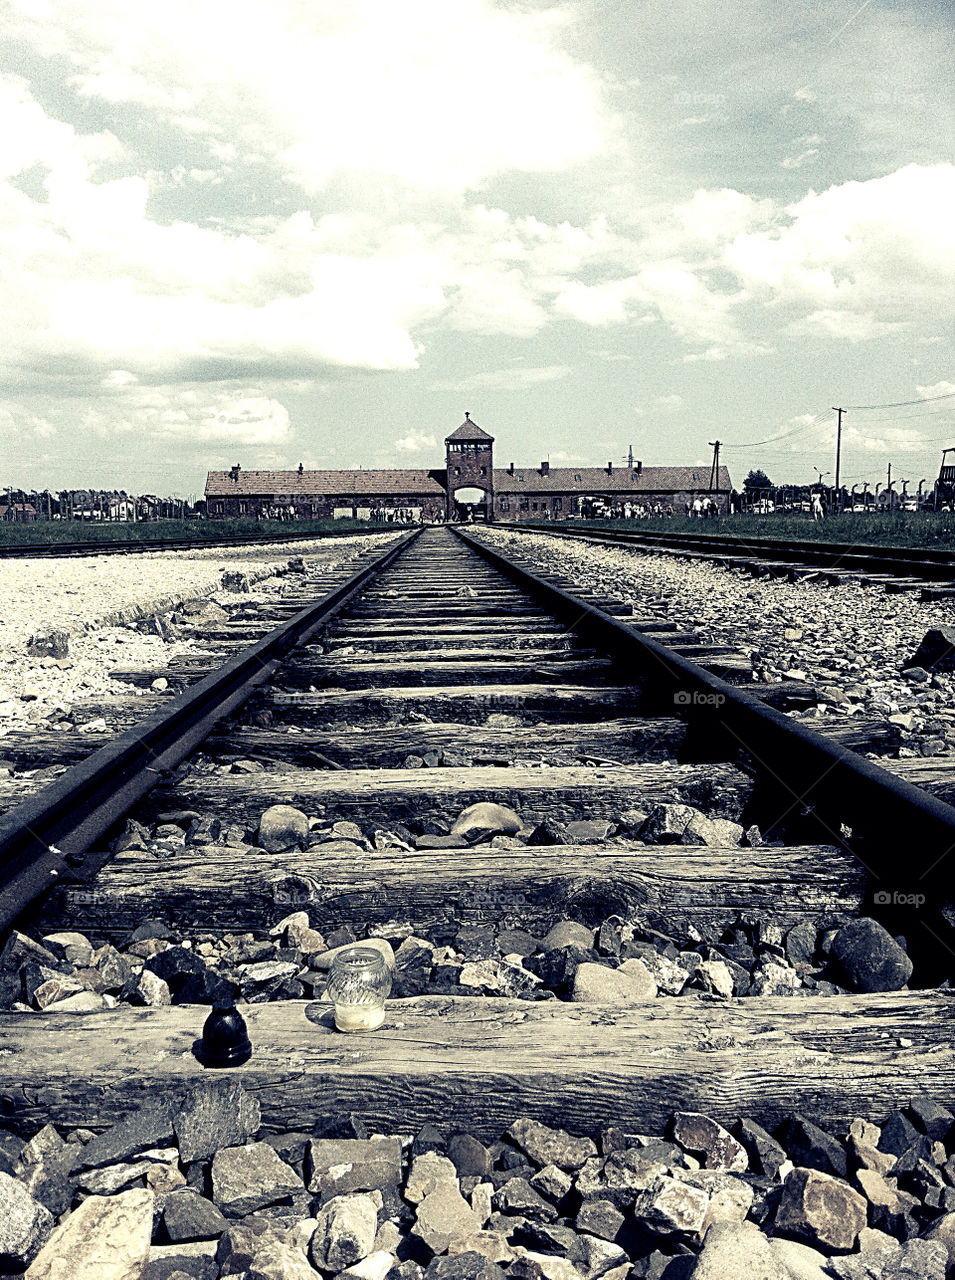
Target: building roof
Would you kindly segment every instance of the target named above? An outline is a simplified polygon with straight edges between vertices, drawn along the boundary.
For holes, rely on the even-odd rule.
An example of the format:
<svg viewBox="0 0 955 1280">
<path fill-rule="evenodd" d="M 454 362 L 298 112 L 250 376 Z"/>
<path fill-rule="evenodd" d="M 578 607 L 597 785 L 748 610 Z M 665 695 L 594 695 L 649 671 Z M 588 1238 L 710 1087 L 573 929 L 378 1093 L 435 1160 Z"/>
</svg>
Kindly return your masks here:
<svg viewBox="0 0 955 1280">
<path fill-rule="evenodd" d="M 609 475 L 606 468 L 587 467 L 569 468 L 552 468 L 543 476 L 540 469 L 515 467 L 513 476 L 508 469 L 494 469 L 494 488 L 497 494 L 543 494 L 576 493 L 598 496 L 603 493 L 625 492 L 646 493 L 705 491 L 709 489 L 711 470 L 709 466 L 691 467 L 672 466 L 642 467 L 639 471 L 627 467 L 615 468 Z M 716 490 L 727 492 L 733 489 L 727 467 L 720 466 Z"/>
<path fill-rule="evenodd" d="M 445 443 L 466 441 L 471 442 L 493 442 L 494 438 L 487 433 L 470 419 L 470 415 L 466 412 L 465 422 L 450 435 L 446 438 Z"/>
<path fill-rule="evenodd" d="M 380 470 L 293 470 L 267 471 L 239 469 L 235 472 L 208 472 L 205 492 L 207 498 L 230 497 L 260 497 L 273 498 L 279 496 L 306 499 L 314 495 L 371 496 L 446 496 L 446 474 L 444 470 L 408 469 Z"/>
</svg>

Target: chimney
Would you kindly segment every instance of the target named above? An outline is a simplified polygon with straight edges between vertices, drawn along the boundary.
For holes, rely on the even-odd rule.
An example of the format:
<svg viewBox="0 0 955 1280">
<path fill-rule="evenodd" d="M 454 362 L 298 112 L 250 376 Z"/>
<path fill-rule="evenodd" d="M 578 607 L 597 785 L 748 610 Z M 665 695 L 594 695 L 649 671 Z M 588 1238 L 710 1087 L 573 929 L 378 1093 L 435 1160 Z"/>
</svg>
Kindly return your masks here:
<svg viewBox="0 0 955 1280">
<path fill-rule="evenodd" d="M 298 466 L 298 472 L 299 476 L 302 476 L 304 470 L 303 463 L 300 462 Z"/>
<path fill-rule="evenodd" d="M 515 463 L 511 462 L 508 467 L 508 474 L 513 477 L 515 468 Z"/>
<path fill-rule="evenodd" d="M 238 483 L 240 469 L 241 469 L 239 464 L 235 464 L 231 469 L 231 478 L 234 483 Z"/>
<path fill-rule="evenodd" d="M 641 460 L 637 460 L 635 465 L 636 473 L 638 477 L 642 474 L 642 465 L 643 465 Z"/>
<path fill-rule="evenodd" d="M 607 468 L 608 476 L 612 476 L 613 472 L 613 462 L 609 460 Z"/>
<path fill-rule="evenodd" d="M 549 461 L 542 461 L 540 465 L 540 473 L 542 477 L 546 477 L 549 473 Z"/>
</svg>

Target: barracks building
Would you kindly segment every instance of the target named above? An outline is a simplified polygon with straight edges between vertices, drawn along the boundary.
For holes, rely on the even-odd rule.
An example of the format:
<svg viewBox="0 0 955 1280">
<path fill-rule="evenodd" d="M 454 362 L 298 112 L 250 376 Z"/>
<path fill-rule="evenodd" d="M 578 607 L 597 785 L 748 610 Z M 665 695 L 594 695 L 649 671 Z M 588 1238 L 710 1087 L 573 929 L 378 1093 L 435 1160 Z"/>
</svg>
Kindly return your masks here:
<svg viewBox="0 0 955 1280">
<path fill-rule="evenodd" d="M 695 497 L 708 497 L 722 514 L 727 513 L 732 486 L 727 467 L 720 467 L 715 477 L 708 467 L 644 466 L 640 461 L 624 466 L 551 468 L 546 461 L 535 467 L 494 467 L 493 438 L 466 415 L 464 423 L 446 438 L 446 466 L 440 469 L 314 470 L 270 471 L 244 470 L 237 464 L 229 471 L 208 473 L 205 493 L 209 518 L 303 519 L 336 517 L 433 522 L 471 519 L 510 523 L 547 519 L 589 518 L 612 514 L 638 517 L 656 512 L 682 515 Z"/>
</svg>

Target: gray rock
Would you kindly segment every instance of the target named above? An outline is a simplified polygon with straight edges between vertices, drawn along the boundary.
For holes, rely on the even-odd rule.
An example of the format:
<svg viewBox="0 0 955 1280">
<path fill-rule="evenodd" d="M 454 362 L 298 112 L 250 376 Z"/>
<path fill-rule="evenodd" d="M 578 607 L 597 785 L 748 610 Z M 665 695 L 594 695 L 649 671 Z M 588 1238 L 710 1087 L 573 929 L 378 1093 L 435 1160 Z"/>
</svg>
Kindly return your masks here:
<svg viewBox="0 0 955 1280">
<path fill-rule="evenodd" d="M 739 845 L 744 835 L 744 828 L 739 824 L 727 819 L 709 817 L 701 813 L 695 813 L 685 827 L 679 842 L 683 844 L 701 845 L 709 847 L 735 847 Z"/>
<path fill-rule="evenodd" d="M 167 1006 L 171 1004 L 171 991 L 166 981 L 148 969 L 143 969 L 140 973 L 131 977 L 122 990 L 122 998 L 131 1004 L 152 1007 Z"/>
<path fill-rule="evenodd" d="M 836 932 L 831 944 L 831 959 L 847 985 L 859 992 L 892 991 L 901 989 L 911 977 L 913 965 L 906 953 L 882 925 L 874 920 L 865 917 L 853 921 Z"/>
<path fill-rule="evenodd" d="M 580 1257 L 575 1253 L 574 1264 L 587 1280 L 596 1280 L 600 1277 L 607 1277 L 607 1280 L 623 1280 L 629 1273 L 631 1264 L 629 1256 L 621 1246 L 605 1239 L 582 1234 L 578 1239 L 577 1244 Z"/>
<path fill-rule="evenodd" d="M 574 1002 L 632 1005 L 653 999 L 657 993 L 656 983 L 640 959 L 632 959 L 616 970 L 598 964 L 587 962 L 580 964 L 575 973 L 571 997 Z"/>
<path fill-rule="evenodd" d="M 425 1272 L 425 1280 L 505 1280 L 505 1271 L 479 1251 L 469 1250 L 448 1256 L 440 1256 L 433 1259 Z"/>
<path fill-rule="evenodd" d="M 748 1167 L 748 1155 L 745 1149 L 726 1129 L 710 1118 L 699 1112 L 676 1112 L 672 1121 L 672 1138 L 682 1149 L 703 1160 L 705 1168 L 720 1171 L 745 1172 Z"/>
<path fill-rule="evenodd" d="M 560 1203 L 571 1190 L 573 1183 L 571 1176 L 555 1165 L 551 1164 L 545 1166 L 532 1176 L 529 1181 L 532 1188 L 547 1199 L 556 1204 Z M 472 1208 L 475 1201 L 472 1194 Z"/>
<path fill-rule="evenodd" d="M 92 1139 L 76 1152 L 77 1168 L 95 1168 L 124 1161 L 130 1157 L 151 1148 L 164 1147 L 173 1141 L 174 1134 L 173 1111 L 171 1104 L 164 1102 L 156 1102 L 141 1108 L 100 1135 Z"/>
<path fill-rule="evenodd" d="M 523 828 L 523 821 L 513 809 L 492 802 L 479 802 L 467 808 L 458 816 L 449 834 L 463 837 L 472 843 L 483 837 L 497 834 L 514 835 Z"/>
<path fill-rule="evenodd" d="M 219 1269 L 215 1260 L 215 1242 L 204 1241 L 165 1245 L 153 1244 L 150 1248 L 145 1268 L 142 1273 L 141 1280 L 217 1280 Z"/>
<path fill-rule="evenodd" d="M 786 1179 L 775 1222 L 776 1233 L 793 1237 L 824 1251 L 847 1251 L 853 1248 L 860 1232 L 866 1225 L 866 1202 L 862 1196 L 842 1181 L 813 1169 L 797 1168 Z"/>
<path fill-rule="evenodd" d="M 244 1144 L 257 1134 L 260 1123 L 260 1107 L 258 1101 L 246 1093 L 239 1081 L 218 1081 L 214 1084 L 202 1082 L 189 1090 L 176 1112 L 174 1122 L 175 1133 L 182 1161 L 188 1163 L 207 1158 L 220 1149 Z"/>
<path fill-rule="evenodd" d="M 310 1139 L 305 1152 L 305 1171 L 309 1191 L 321 1193 L 323 1201 L 353 1191 L 387 1190 L 398 1186 L 401 1178 L 401 1143 L 395 1138 L 375 1138 L 367 1140 L 347 1139 Z"/>
<path fill-rule="evenodd" d="M 749 994 L 769 996 L 790 996 L 803 985 L 795 970 L 782 963 L 777 963 L 764 956 L 753 970 L 751 987 Z"/>
<path fill-rule="evenodd" d="M 776 1134 L 793 1164 L 805 1168 L 811 1168 L 836 1177 L 844 1178 L 847 1170 L 846 1154 L 841 1144 L 829 1134 L 802 1116 L 792 1114 L 777 1129 Z"/>
<path fill-rule="evenodd" d="M 575 820 L 567 823 L 565 834 L 567 843 L 571 845 L 602 844 L 607 838 L 612 828 L 612 824 L 602 820 Z"/>
<path fill-rule="evenodd" d="M 791 1273 L 782 1261 L 774 1254 L 769 1242 L 758 1227 L 752 1223 L 717 1223 L 707 1231 L 702 1248 L 690 1273 L 692 1280 L 743 1280 L 791 1280 Z"/>
<path fill-rule="evenodd" d="M 522 1119 L 513 1123 L 507 1131 L 507 1136 L 535 1163 L 541 1166 L 554 1165 L 563 1170 L 573 1170 L 581 1168 L 587 1160 L 597 1155 L 596 1145 L 590 1138 L 573 1136 L 561 1129 L 554 1129 L 532 1119 Z"/>
<path fill-rule="evenodd" d="M 639 838 L 647 843 L 654 844 L 678 843 L 691 820 L 700 815 L 698 810 L 683 804 L 661 804 L 654 807 L 639 831 Z"/>
<path fill-rule="evenodd" d="M 947 1250 L 941 1242 L 915 1238 L 899 1244 L 894 1241 L 877 1249 L 848 1257 L 830 1259 L 828 1272 L 837 1280 L 926 1280 L 945 1280 L 948 1260 Z"/>
<path fill-rule="evenodd" d="M 306 846 L 309 841 L 309 824 L 307 815 L 292 806 L 279 804 L 271 806 L 261 814 L 257 836 L 258 846 L 270 852 L 280 852 L 293 848 Z"/>
<path fill-rule="evenodd" d="M 228 1216 L 243 1216 L 263 1207 L 288 1199 L 304 1191 L 303 1183 L 294 1170 L 280 1159 L 272 1147 L 262 1142 L 222 1149 L 216 1153 L 212 1163 L 212 1181 L 213 1199 L 221 1211 Z"/>
<path fill-rule="evenodd" d="M 281 1243 L 288 1240 L 287 1233 L 280 1227 L 261 1215 L 252 1215 L 242 1220 L 231 1224 L 221 1237 L 215 1251 L 215 1260 L 223 1275 L 243 1275 L 250 1269 L 257 1254 L 269 1243 Z"/>
<path fill-rule="evenodd" d="M 750 1169 L 761 1176 L 776 1179 L 780 1169 L 787 1159 L 786 1151 L 773 1137 L 754 1121 L 747 1119 L 743 1119 L 733 1126 L 734 1135 L 745 1149 L 749 1158 Z"/>
<path fill-rule="evenodd" d="M 490 1169 L 491 1163 L 489 1151 L 469 1133 L 458 1133 L 451 1136 L 447 1144 L 447 1154 L 454 1166 L 459 1177 L 485 1177 Z"/>
<path fill-rule="evenodd" d="M 789 930 L 785 938 L 785 950 L 787 958 L 791 964 L 807 964 L 811 962 L 815 952 L 817 932 L 813 925 L 807 922 L 802 922 Z"/>
<path fill-rule="evenodd" d="M 66 1274 L 78 1277 L 94 1277 L 98 1280 L 139 1280 L 147 1261 L 153 1224 L 154 1197 L 152 1192 L 142 1189 L 133 1189 L 112 1197 L 89 1196 L 55 1230 L 34 1261 L 28 1273 L 29 1280 L 62 1280 Z M 69 1272 L 64 1271 L 64 1259 L 69 1259 Z"/>
<path fill-rule="evenodd" d="M 429 1150 L 413 1158 L 404 1189 L 404 1198 L 413 1204 L 418 1204 L 440 1184 L 448 1184 L 458 1187 L 458 1175 L 454 1163 L 447 1157 L 434 1150 Z"/>
<path fill-rule="evenodd" d="M 418 1205 L 415 1222 L 410 1232 L 419 1238 L 436 1254 L 446 1253 L 453 1239 L 471 1235 L 481 1230 L 482 1224 L 478 1216 L 467 1203 L 456 1188 L 447 1184 L 441 1184 Z"/>
<path fill-rule="evenodd" d="M 572 920 L 561 920 L 552 927 L 541 942 L 541 947 L 544 951 L 562 947 L 575 946 L 585 949 L 590 949 L 594 942 L 594 931 L 591 927 Z"/>
<path fill-rule="evenodd" d="M 93 1170 L 88 1170 L 76 1177 L 76 1184 L 80 1190 L 99 1195 L 111 1195 L 129 1186 L 138 1179 L 144 1176 L 153 1166 L 153 1162 L 142 1160 L 111 1165 Z"/>
<path fill-rule="evenodd" d="M 667 1164 L 644 1154 L 640 1149 L 629 1148 L 623 1151 L 613 1152 L 605 1162 L 596 1159 L 588 1161 L 578 1173 L 575 1180 L 576 1190 L 582 1199 L 607 1198 L 619 1208 L 630 1207 L 643 1193 L 656 1189 L 667 1172 Z"/>
<path fill-rule="evenodd" d="M 47 948 L 61 959 L 78 968 L 85 968 L 90 964 L 93 956 L 93 947 L 89 940 L 82 934 L 75 932 L 62 932 L 43 937 L 43 943 Z"/>
<path fill-rule="evenodd" d="M 577 1214 L 574 1225 L 576 1230 L 610 1241 L 615 1240 L 625 1223 L 625 1217 L 610 1201 L 597 1199 L 583 1203 Z"/>
<path fill-rule="evenodd" d="M 926 632 L 917 649 L 903 664 L 903 669 L 920 668 L 925 671 L 948 672 L 955 670 L 955 628 L 942 627 L 930 629 Z"/>
<path fill-rule="evenodd" d="M 317 1216 L 317 1224 L 309 1246 L 309 1257 L 313 1265 L 327 1271 L 337 1272 L 358 1262 L 372 1252 L 377 1231 L 377 1208 L 374 1200 L 368 1193 L 335 1197 L 326 1203 Z"/>
<path fill-rule="evenodd" d="M 54 1220 L 52 1214 L 43 1205 L 33 1198 L 18 1180 L 4 1172 L 0 1172 L 0 1269 L 13 1265 L 19 1268 L 24 1267 L 32 1261 L 53 1230 Z"/>
<path fill-rule="evenodd" d="M 634 1218 L 653 1233 L 665 1237 L 697 1237 L 704 1225 L 709 1204 L 709 1197 L 706 1191 L 670 1176 L 657 1174 L 646 1188 L 638 1193 L 634 1201 Z"/>
<path fill-rule="evenodd" d="M 555 1206 L 535 1191 L 526 1179 L 519 1177 L 511 1177 L 497 1190 L 492 1198 L 493 1206 L 500 1212 L 510 1215 L 518 1215 L 535 1222 L 551 1222 L 558 1216 Z"/>
<path fill-rule="evenodd" d="M 665 956 L 650 946 L 639 958 L 657 985 L 658 993 L 666 995 L 679 995 L 691 977 L 691 970 Z M 732 979 L 730 978 L 730 990 L 728 994 L 732 994 Z"/>
<path fill-rule="evenodd" d="M 692 973 L 693 985 L 711 994 L 718 995 L 728 998 L 733 995 L 734 989 L 733 975 L 727 963 L 721 960 L 705 960 L 698 965 Z"/>
<path fill-rule="evenodd" d="M 774 1257 L 789 1269 L 784 1273 L 788 1280 L 830 1280 L 830 1274 L 827 1268 L 828 1259 L 826 1255 L 800 1242 L 781 1238 L 772 1238 L 768 1242 Z"/>
<path fill-rule="evenodd" d="M 175 1243 L 214 1239 L 218 1239 L 228 1227 L 229 1223 L 213 1203 L 191 1190 L 173 1191 L 166 1196 L 162 1213 L 164 1226 L 170 1240 Z"/>
</svg>

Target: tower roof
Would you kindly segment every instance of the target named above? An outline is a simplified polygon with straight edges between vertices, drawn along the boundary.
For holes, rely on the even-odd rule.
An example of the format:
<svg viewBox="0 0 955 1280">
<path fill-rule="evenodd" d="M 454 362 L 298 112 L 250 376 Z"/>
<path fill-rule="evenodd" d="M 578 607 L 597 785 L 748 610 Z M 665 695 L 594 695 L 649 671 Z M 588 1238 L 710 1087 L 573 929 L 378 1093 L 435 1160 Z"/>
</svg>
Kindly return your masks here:
<svg viewBox="0 0 955 1280">
<path fill-rule="evenodd" d="M 466 411 L 464 423 L 450 435 L 446 438 L 445 443 L 452 441 L 468 441 L 493 442 L 493 438 L 470 419 L 470 415 Z"/>
</svg>

